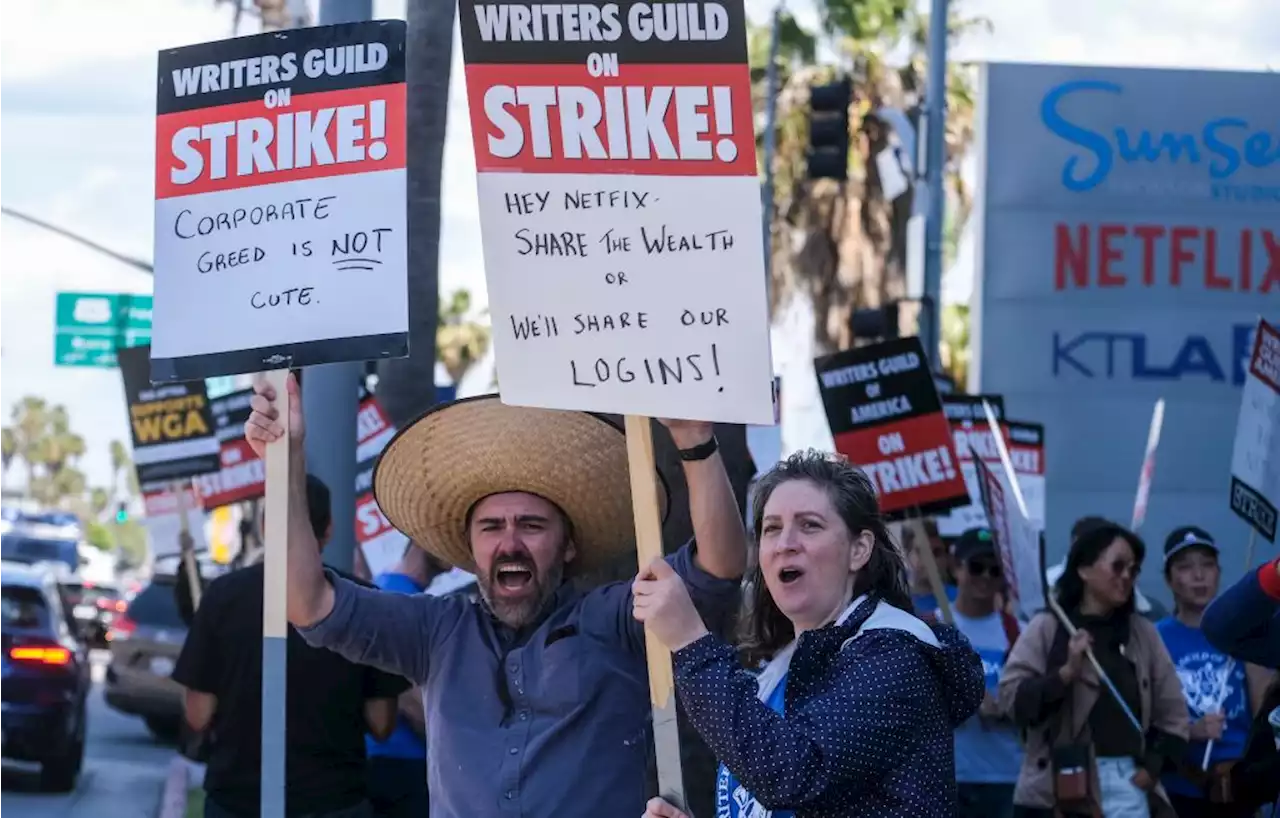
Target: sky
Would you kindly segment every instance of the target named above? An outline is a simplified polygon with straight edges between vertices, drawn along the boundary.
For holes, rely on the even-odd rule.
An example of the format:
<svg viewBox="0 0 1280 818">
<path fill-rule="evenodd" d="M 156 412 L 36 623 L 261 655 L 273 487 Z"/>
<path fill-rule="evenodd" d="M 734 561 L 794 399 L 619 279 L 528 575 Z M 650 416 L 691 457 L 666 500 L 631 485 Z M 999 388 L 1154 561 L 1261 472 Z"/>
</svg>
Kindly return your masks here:
<svg viewBox="0 0 1280 818">
<path fill-rule="evenodd" d="M 0 200 L 4 205 L 66 227 L 128 255 L 151 259 L 155 56 L 159 49 L 231 36 L 231 8 L 210 0 L 6 0 L 0 7 Z M 965 0 L 964 10 L 990 19 L 993 31 L 972 35 L 952 51 L 956 59 L 1280 70 L 1280 22 L 1272 0 L 1127 0 Z M 93 485 L 109 484 L 108 443 L 129 438 L 120 378 L 116 371 L 53 367 L 53 306 L 57 291 L 150 292 L 149 276 L 13 219 L 0 216 L 0 409 L 7 423 L 14 403 L 30 393 L 65 405 L 89 449 L 83 463 Z M 454 67 L 445 158 L 440 272 L 442 293 L 464 286 L 480 305 L 486 302 L 472 151 L 461 72 L 461 51 L 455 34 Z M 774 362 L 788 384 L 783 431 L 786 448 L 829 442 L 811 374 L 807 310 L 800 304 L 782 317 L 774 332 Z M 788 6 L 802 22 L 817 20 L 810 0 L 789 0 Z M 377 1 L 376 17 L 403 17 L 404 2 Z M 748 15 L 763 22 L 774 5 L 766 0 L 747 0 Z M 970 273 L 963 258 L 951 273 L 953 286 Z M 487 375 L 477 370 L 472 387 L 483 389 Z"/>
</svg>

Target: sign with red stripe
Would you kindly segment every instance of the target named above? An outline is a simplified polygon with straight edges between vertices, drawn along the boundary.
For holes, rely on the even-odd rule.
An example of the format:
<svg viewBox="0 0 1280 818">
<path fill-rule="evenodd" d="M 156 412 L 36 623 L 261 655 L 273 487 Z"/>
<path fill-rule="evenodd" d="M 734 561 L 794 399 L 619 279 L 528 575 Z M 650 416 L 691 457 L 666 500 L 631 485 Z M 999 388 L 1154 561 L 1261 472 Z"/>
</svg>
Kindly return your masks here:
<svg viewBox="0 0 1280 818">
<path fill-rule="evenodd" d="M 406 147 L 403 21 L 378 21 L 271 33 L 164 51 L 159 56 L 156 135 L 155 292 L 151 376 L 154 381 L 190 380 L 293 366 L 407 355 Z"/>
<path fill-rule="evenodd" d="M 531 4 L 461 0 L 459 10 L 475 156 L 487 282 L 504 401 L 518 405 L 769 425 L 773 421 L 773 383 L 756 159 L 743 2 Z"/>
<path fill-rule="evenodd" d="M 969 502 L 968 491 L 956 456 L 952 434 L 918 337 L 910 337 L 841 352 L 815 360 L 819 387 L 837 451 L 864 470 L 877 490 L 881 511 L 890 519 L 941 513 Z"/>
</svg>

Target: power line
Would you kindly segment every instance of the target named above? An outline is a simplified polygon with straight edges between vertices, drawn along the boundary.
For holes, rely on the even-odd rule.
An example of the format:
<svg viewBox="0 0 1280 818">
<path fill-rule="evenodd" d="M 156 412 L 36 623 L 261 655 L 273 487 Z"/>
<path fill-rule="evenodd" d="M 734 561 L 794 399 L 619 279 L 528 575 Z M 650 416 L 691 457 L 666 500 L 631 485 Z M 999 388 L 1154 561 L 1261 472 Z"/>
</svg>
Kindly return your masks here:
<svg viewBox="0 0 1280 818">
<path fill-rule="evenodd" d="M 154 268 L 151 263 L 113 250 L 85 237 L 58 226 L 5 206 L 0 206 L 0 213 L 41 228 L 93 250 L 150 275 L 154 275 Z"/>
</svg>

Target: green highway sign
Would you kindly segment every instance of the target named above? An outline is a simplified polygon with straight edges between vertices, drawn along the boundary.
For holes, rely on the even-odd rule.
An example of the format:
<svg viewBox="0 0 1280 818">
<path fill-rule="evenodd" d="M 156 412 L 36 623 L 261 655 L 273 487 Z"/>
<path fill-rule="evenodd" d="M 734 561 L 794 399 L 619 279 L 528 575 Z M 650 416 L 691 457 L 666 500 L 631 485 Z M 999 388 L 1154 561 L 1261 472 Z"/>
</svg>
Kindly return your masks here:
<svg viewBox="0 0 1280 818">
<path fill-rule="evenodd" d="M 66 366 L 116 367 L 116 349 L 150 344 L 151 338 L 152 296 L 143 294 L 58 293 L 55 314 L 55 365 Z"/>
</svg>

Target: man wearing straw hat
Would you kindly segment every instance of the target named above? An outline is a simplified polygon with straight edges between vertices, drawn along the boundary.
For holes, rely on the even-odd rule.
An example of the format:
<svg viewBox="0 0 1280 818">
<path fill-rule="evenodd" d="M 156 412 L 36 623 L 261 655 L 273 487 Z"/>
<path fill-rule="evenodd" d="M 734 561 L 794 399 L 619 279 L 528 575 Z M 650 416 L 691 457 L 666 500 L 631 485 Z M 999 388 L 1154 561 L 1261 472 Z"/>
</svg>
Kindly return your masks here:
<svg viewBox="0 0 1280 818">
<path fill-rule="evenodd" d="M 310 644 L 329 648 L 349 659 L 403 675 L 424 689 L 432 818 L 519 816 L 564 818 L 641 815 L 646 805 L 652 737 L 643 627 L 632 618 L 630 583 L 615 583 L 583 590 L 591 574 L 635 547 L 626 443 L 621 429 L 592 414 L 505 406 L 492 395 L 437 406 L 400 431 L 384 451 L 374 473 L 374 494 L 390 523 L 442 560 L 477 575 L 480 599 L 383 594 L 346 581 L 323 568 L 306 524 L 305 489 L 296 478 L 290 497 L 288 618 Z M 667 558 L 707 621 L 724 621 L 736 606 L 747 553 L 745 529 L 709 422 L 664 421 L 680 454 L 688 484 L 694 540 Z M 274 389 L 264 383 L 257 386 L 245 435 L 258 452 L 282 435 Z M 292 475 L 304 475 L 302 416 L 296 381 L 287 379 Z M 654 474 L 665 514 L 666 487 Z"/>
</svg>

